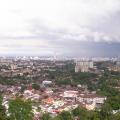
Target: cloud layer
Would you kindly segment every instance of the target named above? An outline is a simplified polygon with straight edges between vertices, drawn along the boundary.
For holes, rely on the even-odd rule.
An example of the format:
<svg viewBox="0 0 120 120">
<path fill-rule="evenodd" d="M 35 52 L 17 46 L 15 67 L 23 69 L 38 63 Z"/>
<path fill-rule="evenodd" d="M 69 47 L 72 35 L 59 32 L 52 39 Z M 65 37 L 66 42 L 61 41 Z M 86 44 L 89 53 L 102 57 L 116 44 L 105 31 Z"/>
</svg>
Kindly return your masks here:
<svg viewBox="0 0 120 120">
<path fill-rule="evenodd" d="M 51 55 L 55 53 L 53 52 L 58 52 L 58 54 L 67 55 L 91 56 L 98 55 L 102 56 L 107 55 L 116 55 L 120 53 L 118 52 L 120 45 L 120 32 L 119 34 L 120 28 L 120 0 L 61 0 L 3 0 L 5 1 L 0 0 L 0 43 L 1 41 L 0 48 L 0 54 L 2 55 L 6 54 L 9 55 Z M 109 51 L 112 49 L 112 52 Z"/>
</svg>

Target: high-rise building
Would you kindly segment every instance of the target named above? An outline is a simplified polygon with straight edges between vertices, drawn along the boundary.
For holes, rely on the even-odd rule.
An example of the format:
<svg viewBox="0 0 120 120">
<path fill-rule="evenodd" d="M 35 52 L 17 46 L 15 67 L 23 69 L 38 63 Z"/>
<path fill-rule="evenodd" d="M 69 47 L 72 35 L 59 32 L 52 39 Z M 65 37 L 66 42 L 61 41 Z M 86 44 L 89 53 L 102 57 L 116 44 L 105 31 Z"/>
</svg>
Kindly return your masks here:
<svg viewBox="0 0 120 120">
<path fill-rule="evenodd" d="M 116 64 L 119 68 L 120 66 L 120 56 L 117 60 Z"/>
<path fill-rule="evenodd" d="M 10 66 L 12 70 L 16 69 L 17 67 L 17 65 L 13 64 L 10 65 Z"/>
<path fill-rule="evenodd" d="M 94 68 L 93 61 L 77 61 L 76 64 L 75 68 L 75 72 L 89 72 L 90 67 L 91 68 Z"/>
</svg>

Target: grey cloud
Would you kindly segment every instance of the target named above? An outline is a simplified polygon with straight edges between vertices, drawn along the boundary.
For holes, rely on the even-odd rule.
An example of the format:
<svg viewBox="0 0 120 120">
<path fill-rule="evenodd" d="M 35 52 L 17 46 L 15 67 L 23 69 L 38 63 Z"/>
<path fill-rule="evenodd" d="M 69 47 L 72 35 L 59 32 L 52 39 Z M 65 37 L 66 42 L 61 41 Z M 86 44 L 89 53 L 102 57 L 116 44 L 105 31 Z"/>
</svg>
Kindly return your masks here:
<svg viewBox="0 0 120 120">
<path fill-rule="evenodd" d="M 118 55 L 120 50 L 120 18 L 120 8 L 114 8 L 116 7 L 111 8 L 112 4 L 108 4 L 108 0 L 105 0 L 106 6 L 104 6 L 103 0 L 98 2 L 103 3 L 103 8 L 105 11 L 105 15 L 101 5 L 100 7 L 98 3 L 97 5 L 99 7 L 98 11 L 94 12 L 92 7 L 90 12 L 86 5 L 87 3 L 87 5 L 91 7 L 96 4 L 96 0 L 92 0 L 90 1 L 86 0 L 82 0 L 83 7 L 83 12 L 85 12 L 86 16 L 84 16 L 79 10 L 71 10 L 71 6 L 70 6 L 66 4 L 63 8 L 67 6 L 68 11 L 65 11 L 65 14 L 62 16 L 60 11 L 58 9 L 57 15 L 53 15 L 52 17 L 55 16 L 56 23 L 60 23 L 61 26 L 57 27 L 59 26 L 54 25 L 54 18 L 50 19 L 52 18 L 49 16 L 49 12 L 48 10 L 45 15 L 41 12 L 39 12 L 43 15 L 38 15 L 36 14 L 35 16 L 32 14 L 36 12 L 40 13 L 37 11 L 33 12 L 28 18 L 25 23 L 24 19 L 25 24 L 27 21 L 27 26 L 25 26 L 25 30 L 30 34 L 25 35 L 19 34 L 0 35 L 0 39 L 6 41 L 4 44 L 1 44 L 0 47 L 4 47 L 9 49 L 11 50 L 11 54 L 15 52 L 17 54 L 41 54 L 46 52 L 46 53 L 50 54 L 55 51 L 65 55 L 77 56 L 103 56 L 107 55 L 109 56 Z M 14 41 L 20 41 L 20 40 L 29 42 L 29 40 L 33 40 L 34 42 L 41 41 L 45 41 L 51 46 L 41 45 L 24 45 L 14 43 Z M 27 14 L 29 10 L 24 13 L 24 9 L 22 10 L 17 10 L 17 6 L 16 9 L 11 12 L 15 13 L 15 15 L 19 14 L 21 16 L 23 15 L 24 18 L 27 18 Z M 8 44 L 8 42 L 14 40 L 13 43 Z M 64 18 L 59 18 L 59 14 Z M 79 21 L 82 19 L 83 24 Z M 74 6 L 74 8 L 76 4 L 75 2 Z M 75 8 L 79 8 L 79 6 L 78 6 Z M 49 17 L 48 17 L 44 17 L 46 16 L 48 15 Z M 84 22 L 84 18 L 85 20 L 87 22 Z M 113 1 L 109 3 L 113 3 Z M 30 17 L 34 16 L 34 18 Z M 49 23 L 49 21 L 53 21 Z M 67 20 L 69 24 L 67 24 Z M 66 25 L 62 25 L 62 24 L 62 23 Z M 66 20 L 68 18 L 67 17 L 70 19 Z M 15 28 L 17 28 L 16 25 Z M 108 7 L 109 9 L 106 8 Z M 48 21 L 47 18 L 49 19 Z M 88 18 L 87 20 L 85 19 Z M 74 28 L 75 25 L 75 30 Z M 25 51 L 26 53 L 23 52 Z"/>
</svg>

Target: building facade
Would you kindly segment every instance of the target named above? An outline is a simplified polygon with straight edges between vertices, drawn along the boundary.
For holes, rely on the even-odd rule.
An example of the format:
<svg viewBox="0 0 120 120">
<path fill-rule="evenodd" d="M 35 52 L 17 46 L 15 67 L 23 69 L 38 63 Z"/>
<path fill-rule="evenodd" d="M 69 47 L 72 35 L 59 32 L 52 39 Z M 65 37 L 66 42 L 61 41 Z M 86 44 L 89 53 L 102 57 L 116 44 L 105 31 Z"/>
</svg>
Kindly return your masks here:
<svg viewBox="0 0 120 120">
<path fill-rule="evenodd" d="M 76 64 L 75 68 L 75 72 L 89 72 L 90 67 L 91 68 L 94 68 L 93 61 L 77 61 Z"/>
</svg>

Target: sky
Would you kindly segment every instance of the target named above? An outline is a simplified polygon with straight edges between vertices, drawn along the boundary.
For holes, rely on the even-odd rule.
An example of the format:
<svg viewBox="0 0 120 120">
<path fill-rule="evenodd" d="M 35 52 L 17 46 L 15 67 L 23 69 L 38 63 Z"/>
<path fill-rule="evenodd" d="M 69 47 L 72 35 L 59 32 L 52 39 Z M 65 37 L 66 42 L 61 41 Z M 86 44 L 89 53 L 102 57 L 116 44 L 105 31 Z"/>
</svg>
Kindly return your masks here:
<svg viewBox="0 0 120 120">
<path fill-rule="evenodd" d="M 53 55 L 55 54 L 65 56 L 115 56 L 120 55 L 119 50 L 120 52 L 120 0 L 0 0 L 0 55 L 40 55 Z"/>
</svg>

